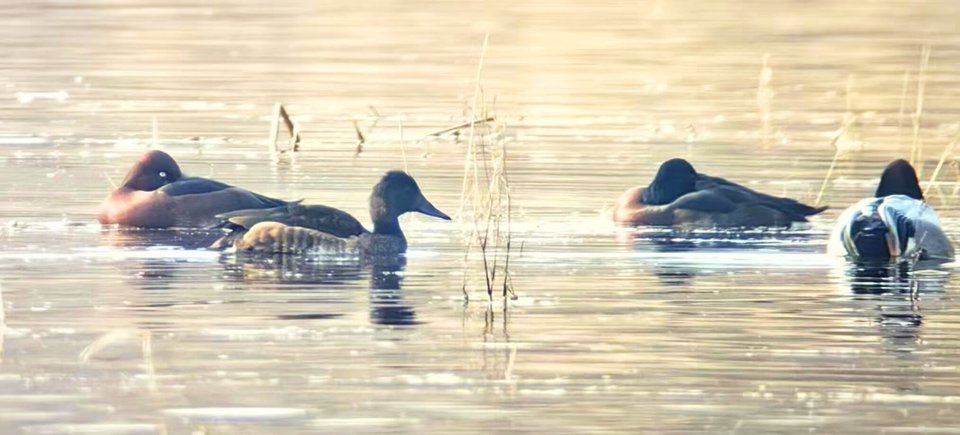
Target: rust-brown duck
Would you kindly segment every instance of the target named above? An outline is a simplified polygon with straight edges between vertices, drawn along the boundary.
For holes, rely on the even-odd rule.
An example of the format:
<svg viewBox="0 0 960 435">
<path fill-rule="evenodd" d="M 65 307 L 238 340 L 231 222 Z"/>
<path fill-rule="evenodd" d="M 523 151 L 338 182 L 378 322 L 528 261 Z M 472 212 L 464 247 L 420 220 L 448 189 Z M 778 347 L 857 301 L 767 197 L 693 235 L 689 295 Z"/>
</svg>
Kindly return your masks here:
<svg viewBox="0 0 960 435">
<path fill-rule="evenodd" d="M 117 224 L 127 226 L 150 228 L 162 228 L 181 227 L 185 228 L 212 227 L 221 222 L 217 215 L 235 210 L 269 208 L 292 204 L 286 201 L 268 197 L 211 179 L 185 176 L 176 161 L 167 153 L 157 150 L 145 152 L 128 173 L 120 186 L 110 193 L 100 206 L 98 220 L 103 224 Z"/>
</svg>

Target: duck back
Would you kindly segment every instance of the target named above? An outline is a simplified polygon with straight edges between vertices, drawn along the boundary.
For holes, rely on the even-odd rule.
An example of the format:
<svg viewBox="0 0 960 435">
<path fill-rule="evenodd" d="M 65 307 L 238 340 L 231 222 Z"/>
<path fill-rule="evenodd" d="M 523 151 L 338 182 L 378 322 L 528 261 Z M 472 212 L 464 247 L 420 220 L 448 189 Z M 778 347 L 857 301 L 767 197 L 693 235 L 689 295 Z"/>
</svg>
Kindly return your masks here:
<svg viewBox="0 0 960 435">
<path fill-rule="evenodd" d="M 917 259 L 922 260 L 951 260 L 954 256 L 953 246 L 942 229 L 936 212 L 923 201 L 904 195 L 892 195 L 879 198 L 865 198 L 847 209 L 841 214 L 831 234 L 828 246 L 828 253 L 860 260 Z"/>
<path fill-rule="evenodd" d="M 721 178 L 699 174 L 696 185 L 697 191 L 716 190 L 729 198 L 733 202 L 747 205 L 754 204 L 772 209 L 780 213 L 791 222 L 805 222 L 808 216 L 816 215 L 826 210 L 827 206 L 817 207 L 809 206 L 793 199 L 764 194 Z"/>
</svg>

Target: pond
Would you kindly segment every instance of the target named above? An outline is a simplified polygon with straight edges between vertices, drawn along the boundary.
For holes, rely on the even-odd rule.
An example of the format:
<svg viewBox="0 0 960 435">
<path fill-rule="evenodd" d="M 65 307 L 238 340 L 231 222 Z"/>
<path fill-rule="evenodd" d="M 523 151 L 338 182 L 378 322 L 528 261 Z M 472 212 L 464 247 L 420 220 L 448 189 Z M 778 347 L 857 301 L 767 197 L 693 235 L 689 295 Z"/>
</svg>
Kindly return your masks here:
<svg viewBox="0 0 960 435">
<path fill-rule="evenodd" d="M 951 238 L 960 236 L 958 173 L 950 147 L 960 128 L 955 103 L 960 96 L 960 4 L 953 2 L 762 1 L 532 2 L 331 2 L 42 0 L 7 5 L 0 19 L 3 64 L 0 70 L 0 197 L 0 428 L 2 433 L 135 433 L 744 432 L 955 432 L 960 411 L 960 308 L 952 264 L 899 274 L 861 271 L 824 255 L 829 229 L 842 208 L 871 193 L 885 163 L 914 154 L 926 182 L 943 155 L 947 163 L 927 192 Z M 207 176 L 272 196 L 340 207 L 368 223 L 368 195 L 384 170 L 405 169 L 416 177 L 427 197 L 454 221 L 411 215 L 401 221 L 411 245 L 403 263 L 383 266 L 303 258 L 255 261 L 202 249 L 216 231 L 121 231 L 96 222 L 96 207 L 142 152 L 153 146 L 171 153 L 189 174 Z M 833 206 L 830 210 L 788 231 L 698 232 L 615 228 L 609 215 L 621 191 L 649 181 L 662 160 L 685 157 L 700 170 L 770 193 Z M 508 149 L 512 241 L 523 245 L 510 259 L 515 298 L 488 303 L 477 258 L 463 259 L 472 222 L 459 213 L 469 132 L 431 134 L 470 120 L 475 97 L 502 129 L 499 139 Z M 304 137 L 296 156 L 273 162 L 267 145 L 271 114 L 278 101 L 292 114 Z M 354 122 L 366 137 L 360 153 Z"/>
</svg>

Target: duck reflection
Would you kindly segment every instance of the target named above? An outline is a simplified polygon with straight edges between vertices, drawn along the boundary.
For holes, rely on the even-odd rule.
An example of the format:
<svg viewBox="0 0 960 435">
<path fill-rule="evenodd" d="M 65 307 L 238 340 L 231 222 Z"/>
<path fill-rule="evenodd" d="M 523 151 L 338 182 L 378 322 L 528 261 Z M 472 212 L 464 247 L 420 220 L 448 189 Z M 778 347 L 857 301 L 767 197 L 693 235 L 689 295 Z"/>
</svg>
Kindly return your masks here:
<svg viewBox="0 0 960 435">
<path fill-rule="evenodd" d="M 264 283 L 278 284 L 287 289 L 299 290 L 314 287 L 318 290 L 331 287 L 351 287 L 369 277 L 369 321 L 377 325 L 406 326 L 419 324 L 414 308 L 406 304 L 401 290 L 406 262 L 405 255 L 366 257 L 343 255 L 316 255 L 226 254 L 215 258 L 222 273 L 214 279 L 240 284 L 245 289 L 251 284 Z M 170 301 L 168 293 L 175 290 L 185 282 L 195 282 L 199 277 L 211 278 L 208 269 L 172 256 L 161 255 L 156 258 L 149 256 L 142 258 L 124 258 L 121 265 L 129 283 L 137 288 L 162 296 L 152 297 L 142 303 L 142 309 L 154 309 L 166 306 L 207 303 L 203 301 Z M 108 245 L 133 251 L 150 249 L 159 252 L 168 249 L 174 252 L 196 253 L 223 235 L 220 231 L 186 230 L 111 229 L 103 231 L 102 236 Z M 323 319 L 343 316 L 338 313 L 300 313 L 276 316 L 283 320 L 310 319 Z M 343 293 L 317 292 L 313 302 L 326 303 L 333 302 L 342 303 Z"/>
<path fill-rule="evenodd" d="M 415 325 L 420 323 L 413 308 L 405 303 L 401 289 L 401 285 L 404 278 L 405 262 L 405 257 L 397 257 L 390 261 L 381 261 L 372 265 L 371 270 L 369 301 L 371 323 L 380 325 L 403 326 Z"/>
<path fill-rule="evenodd" d="M 349 257 L 321 256 L 257 255 L 228 255 L 221 256 L 219 262 L 223 267 L 225 279 L 234 282 L 249 282 L 264 281 L 284 284 L 329 286 L 348 284 L 362 279 L 362 268 L 360 264 Z"/>
<path fill-rule="evenodd" d="M 936 264 L 923 265 L 861 263 L 852 265 L 845 272 L 848 283 L 855 300 L 875 304 L 876 316 L 875 320 L 880 332 L 886 350 L 903 357 L 910 356 L 922 342 L 922 330 L 924 322 L 921 305 L 922 298 L 942 294 L 949 279 L 949 272 L 944 269 L 936 269 Z"/>
<path fill-rule="evenodd" d="M 192 264 L 213 258 L 213 253 L 205 258 L 203 253 L 197 250 L 204 247 L 211 240 L 215 240 L 220 232 L 211 230 L 193 229 L 147 229 L 119 227 L 101 230 L 100 237 L 104 244 L 116 249 L 115 254 L 117 262 L 130 284 L 143 290 L 156 291 L 171 291 L 181 280 L 181 270 Z"/>
<path fill-rule="evenodd" d="M 245 282 L 264 280 L 290 285 L 342 286 L 360 282 L 369 275 L 369 320 L 373 325 L 406 326 L 419 324 L 414 308 L 405 303 L 401 287 L 403 281 L 406 264 L 406 259 L 403 255 L 366 258 L 343 256 L 309 256 L 246 254 L 224 255 L 221 260 L 228 279 Z"/>
</svg>

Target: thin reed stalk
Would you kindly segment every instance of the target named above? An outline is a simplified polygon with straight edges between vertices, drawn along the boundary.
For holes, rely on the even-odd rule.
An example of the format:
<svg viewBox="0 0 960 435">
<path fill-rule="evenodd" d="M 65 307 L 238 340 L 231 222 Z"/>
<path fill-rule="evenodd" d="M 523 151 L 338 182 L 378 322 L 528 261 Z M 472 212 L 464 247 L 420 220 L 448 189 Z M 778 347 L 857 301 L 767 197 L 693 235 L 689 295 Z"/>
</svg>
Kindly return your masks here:
<svg viewBox="0 0 960 435">
<path fill-rule="evenodd" d="M 817 196 L 815 203 L 818 206 L 822 205 L 822 200 L 827 186 L 832 176 L 838 161 L 841 154 L 841 150 L 837 149 L 833 157 L 830 165 L 827 172 Z"/>
<path fill-rule="evenodd" d="M 461 200 L 458 212 L 458 216 L 463 216 L 464 198 L 466 194 L 468 182 L 468 175 L 473 161 L 475 133 L 476 123 L 470 123 L 469 139 L 468 143 L 467 156 L 465 160 L 463 181 L 461 192 Z M 475 83 L 474 94 L 471 106 L 471 114 L 476 114 L 481 85 L 481 80 L 484 60 L 485 58 L 489 40 L 489 32 L 484 37 L 475 77 Z"/>
<path fill-rule="evenodd" d="M 909 71 L 904 71 L 904 75 L 903 79 L 899 113 L 898 116 L 897 139 L 896 145 L 898 149 L 902 143 L 903 135 L 903 119 L 905 114 L 907 97 L 908 87 L 910 75 Z"/>
<path fill-rule="evenodd" d="M 926 84 L 926 75 L 930 57 L 931 49 L 929 45 L 924 45 L 921 50 L 921 56 L 917 79 L 917 91 L 915 112 L 912 117 L 913 129 L 913 139 L 911 147 L 911 155 L 910 164 L 917 168 L 918 175 L 922 175 L 922 165 L 918 165 L 922 158 L 922 142 L 920 138 L 920 131 L 923 109 L 925 88 Z"/>
<path fill-rule="evenodd" d="M 927 184 L 927 190 L 934 189 L 942 198 L 942 193 L 939 188 L 939 187 L 934 184 L 942 169 L 948 157 L 954 150 L 958 141 L 960 141 L 960 133 L 958 133 L 944 149 L 936 166 L 932 175 Z"/>
<path fill-rule="evenodd" d="M 493 121 L 498 118 L 490 114 L 481 83 L 482 72 L 488 41 L 487 35 L 483 44 L 469 116 L 473 121 L 440 131 L 440 134 L 462 128 L 469 128 L 469 133 L 461 193 L 460 220 L 471 227 L 467 236 L 464 264 L 468 263 L 474 250 L 483 269 L 483 282 L 489 301 L 493 301 L 495 288 L 502 288 L 504 298 L 512 292 L 512 281 L 510 272 L 512 247 L 512 200 L 507 173 L 507 142 L 504 138 L 505 125 Z M 465 272 L 463 288 L 465 299 L 470 300 L 467 288 L 469 281 Z"/>
<path fill-rule="evenodd" d="M 774 92 L 772 86 L 773 70 L 769 65 L 770 57 L 770 53 L 764 53 L 762 57 L 762 64 L 758 80 L 757 95 L 758 113 L 761 124 L 761 141 L 764 146 L 768 146 L 771 144 L 772 128 L 772 105 L 774 96 Z"/>
<path fill-rule="evenodd" d="M 277 102 L 274 106 L 273 112 L 271 118 L 271 123 L 268 140 L 269 149 L 274 161 L 280 160 L 281 155 L 288 153 L 292 156 L 299 151 L 301 140 L 301 130 L 299 125 L 295 123 L 282 103 Z M 280 129 L 281 123 L 285 128 L 289 135 L 288 146 L 282 149 L 278 145 Z"/>
<path fill-rule="evenodd" d="M 399 135 L 400 145 L 403 163 L 404 167 L 404 171 L 409 173 L 407 156 L 406 151 L 405 145 L 404 130 L 404 126 L 403 119 L 399 119 L 398 122 Z"/>
<path fill-rule="evenodd" d="M 156 116 L 152 116 L 152 147 L 156 149 L 159 145 L 159 133 L 158 120 Z"/>
</svg>

